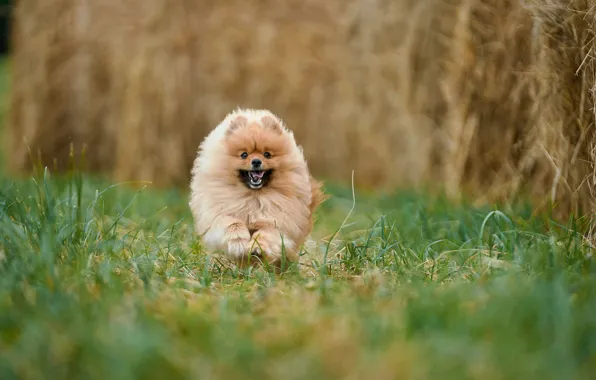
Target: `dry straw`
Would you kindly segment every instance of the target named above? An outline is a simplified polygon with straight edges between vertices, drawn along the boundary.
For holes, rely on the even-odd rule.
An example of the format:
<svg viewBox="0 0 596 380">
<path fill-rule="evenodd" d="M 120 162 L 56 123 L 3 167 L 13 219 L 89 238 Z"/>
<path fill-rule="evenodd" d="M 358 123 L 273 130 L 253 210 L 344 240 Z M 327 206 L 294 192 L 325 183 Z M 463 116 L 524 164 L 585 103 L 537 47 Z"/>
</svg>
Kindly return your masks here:
<svg viewBox="0 0 596 380">
<path fill-rule="evenodd" d="M 59 0 L 48 3 L 38 0 L 18 1 L 16 11 L 13 101 L 11 110 L 12 166 L 17 171 L 27 169 L 31 150 L 47 163 L 67 161 L 70 140 L 79 148 L 86 142 L 90 170 L 103 171 L 120 180 L 150 180 L 161 185 L 187 185 L 196 148 L 205 134 L 236 106 L 268 108 L 279 114 L 296 133 L 315 175 L 348 183 L 353 169 L 357 187 L 388 188 L 429 185 L 444 188 L 454 197 L 463 190 L 483 200 L 509 199 L 530 192 L 537 201 L 556 201 L 562 214 L 589 212 L 592 200 L 587 180 L 593 171 L 594 114 L 591 88 L 595 85 L 592 55 L 595 12 L 589 1 L 435 0 L 318 1 L 314 0 L 232 0 L 224 2 L 201 0 L 139 0 L 124 2 L 109 0 Z"/>
<path fill-rule="evenodd" d="M 536 17 L 537 39 L 540 47 L 537 51 L 536 66 L 537 79 L 540 85 L 540 93 L 535 97 L 541 106 L 540 115 L 532 130 L 533 146 L 536 155 L 545 155 L 548 159 L 534 176 L 535 191 L 540 195 L 548 189 L 552 203 L 558 203 L 561 210 L 576 213 L 587 213 L 596 211 L 594 188 L 596 158 L 594 150 L 596 144 L 594 87 L 596 83 L 596 63 L 595 59 L 596 45 L 596 3 L 591 0 L 556 1 L 547 0 L 533 2 L 532 10 Z"/>
</svg>

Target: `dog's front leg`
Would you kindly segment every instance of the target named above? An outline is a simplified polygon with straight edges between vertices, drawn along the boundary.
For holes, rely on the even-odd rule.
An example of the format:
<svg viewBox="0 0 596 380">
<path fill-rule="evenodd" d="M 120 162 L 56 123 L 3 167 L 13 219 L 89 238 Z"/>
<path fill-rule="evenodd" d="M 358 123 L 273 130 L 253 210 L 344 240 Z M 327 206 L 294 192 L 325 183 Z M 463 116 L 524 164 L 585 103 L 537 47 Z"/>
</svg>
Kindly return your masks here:
<svg viewBox="0 0 596 380">
<path fill-rule="evenodd" d="M 296 245 L 294 241 L 273 224 L 269 223 L 257 223 L 258 228 L 252 233 L 252 237 L 249 243 L 249 248 L 251 251 L 252 255 L 265 259 L 269 264 L 279 264 L 284 256 L 290 261 L 296 261 Z"/>
<path fill-rule="evenodd" d="M 250 259 L 249 250 L 249 242 L 251 237 L 246 224 L 239 219 L 227 216 L 221 216 L 215 220 L 207 231 L 203 236 L 203 243 L 209 248 L 224 251 L 229 258 L 241 264 L 247 263 Z"/>
</svg>

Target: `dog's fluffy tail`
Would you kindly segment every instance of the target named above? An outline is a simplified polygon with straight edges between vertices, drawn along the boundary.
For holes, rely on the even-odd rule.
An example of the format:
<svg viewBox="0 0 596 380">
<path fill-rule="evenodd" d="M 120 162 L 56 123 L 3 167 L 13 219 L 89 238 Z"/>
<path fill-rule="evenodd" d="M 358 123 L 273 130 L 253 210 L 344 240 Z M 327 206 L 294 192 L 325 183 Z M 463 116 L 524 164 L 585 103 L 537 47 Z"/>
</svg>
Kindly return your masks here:
<svg viewBox="0 0 596 380">
<path fill-rule="evenodd" d="M 310 175 L 311 193 L 312 195 L 310 207 L 311 214 L 314 213 L 315 209 L 322 203 L 330 197 L 322 191 L 322 182 L 318 181 L 311 176 Z"/>
</svg>

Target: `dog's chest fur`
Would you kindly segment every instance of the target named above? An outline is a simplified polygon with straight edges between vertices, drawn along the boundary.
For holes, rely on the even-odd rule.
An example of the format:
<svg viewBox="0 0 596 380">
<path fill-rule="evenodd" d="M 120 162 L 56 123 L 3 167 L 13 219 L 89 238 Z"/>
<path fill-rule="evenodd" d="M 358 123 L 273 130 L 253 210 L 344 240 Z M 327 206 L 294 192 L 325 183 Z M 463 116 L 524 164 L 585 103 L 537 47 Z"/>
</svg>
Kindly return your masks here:
<svg viewBox="0 0 596 380">
<path fill-rule="evenodd" d="M 278 218 L 284 218 L 287 213 L 293 210 L 284 210 L 284 206 L 286 209 L 290 204 L 295 203 L 290 198 L 284 197 L 278 194 L 273 194 L 269 193 L 266 197 L 259 194 L 244 197 L 239 202 L 245 204 L 236 211 L 239 213 L 238 217 L 242 220 L 246 222 L 248 227 L 251 228 L 258 229 L 258 223 L 262 223 L 264 221 L 281 223 L 283 221 Z"/>
<path fill-rule="evenodd" d="M 308 209 L 305 204 L 298 199 L 285 196 L 279 193 L 271 191 L 255 191 L 257 192 L 239 195 L 232 203 L 228 198 L 226 202 L 220 203 L 222 213 L 231 216 L 235 217 L 245 222 L 247 226 L 250 230 L 257 230 L 263 227 L 263 223 L 272 224 L 280 228 L 285 229 L 295 230 L 297 226 L 306 222 L 308 218 Z"/>
</svg>

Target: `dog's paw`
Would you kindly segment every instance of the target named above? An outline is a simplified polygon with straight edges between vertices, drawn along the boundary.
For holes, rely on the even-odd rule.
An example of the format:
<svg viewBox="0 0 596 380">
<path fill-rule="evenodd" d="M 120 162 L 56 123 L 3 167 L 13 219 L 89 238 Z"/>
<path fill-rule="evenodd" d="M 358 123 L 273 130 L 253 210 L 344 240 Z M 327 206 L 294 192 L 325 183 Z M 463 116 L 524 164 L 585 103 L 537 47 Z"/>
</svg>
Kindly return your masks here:
<svg viewBox="0 0 596 380">
<path fill-rule="evenodd" d="M 271 255 L 271 250 L 267 242 L 262 238 L 257 239 L 253 238 L 249 241 L 248 245 L 251 255 L 252 256 L 258 258 L 263 258 L 267 255 Z"/>
<path fill-rule="evenodd" d="M 249 245 L 251 251 L 251 255 L 259 258 L 263 262 L 271 262 L 275 256 L 277 256 L 279 248 L 276 244 L 265 236 L 257 236 L 259 237 L 254 237 L 250 240 Z"/>
<path fill-rule="evenodd" d="M 251 256 L 256 259 L 262 263 L 266 263 L 270 265 L 277 265 L 281 261 L 282 255 L 282 250 L 281 245 L 273 241 L 267 239 L 261 238 L 256 239 L 252 239 L 249 243 L 249 248 L 251 252 Z"/>
<path fill-rule="evenodd" d="M 227 254 L 228 252 L 229 257 L 237 261 L 244 261 L 248 258 L 249 254 L 249 240 L 244 238 L 233 238 L 228 241 Z"/>
<path fill-rule="evenodd" d="M 291 239 L 283 238 L 276 233 L 278 232 L 262 231 L 263 230 L 254 232 L 248 244 L 251 255 L 251 261 L 257 263 L 258 262 L 276 267 L 280 265 L 284 259 L 290 261 L 295 261 L 296 259 L 294 252 L 295 244 Z"/>
</svg>

